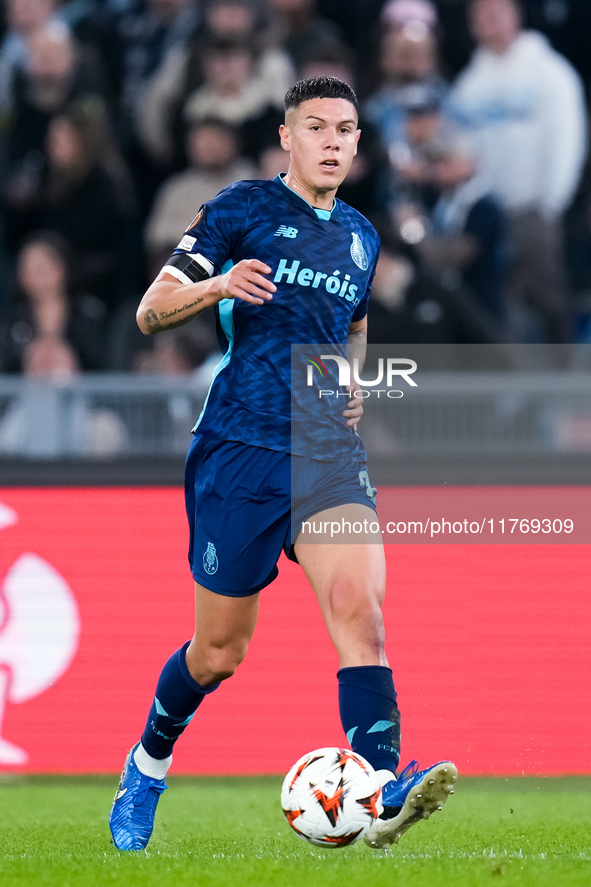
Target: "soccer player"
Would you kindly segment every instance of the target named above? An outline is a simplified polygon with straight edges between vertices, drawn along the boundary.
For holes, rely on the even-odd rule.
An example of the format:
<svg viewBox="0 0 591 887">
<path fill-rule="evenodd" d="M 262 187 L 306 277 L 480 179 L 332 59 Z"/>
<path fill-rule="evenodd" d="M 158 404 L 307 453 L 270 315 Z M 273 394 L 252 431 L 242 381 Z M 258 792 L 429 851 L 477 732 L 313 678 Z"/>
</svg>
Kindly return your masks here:
<svg viewBox="0 0 591 887">
<path fill-rule="evenodd" d="M 225 349 L 194 432 L 186 462 L 186 504 L 190 530 L 189 559 L 195 583 L 195 634 L 163 666 L 142 738 L 129 752 L 109 818 L 114 844 L 121 850 L 140 850 L 148 844 L 174 745 L 205 698 L 234 673 L 245 656 L 255 628 L 261 590 L 275 578 L 281 550 L 300 564 L 317 597 L 325 623 L 339 657 L 338 685 L 341 722 L 350 745 L 377 769 L 383 786 L 384 817 L 375 823 L 366 841 L 376 847 L 396 842 L 409 826 L 440 808 L 454 787 L 456 766 L 445 761 L 421 771 L 414 761 L 396 778 L 400 744 L 400 718 L 391 671 L 386 656 L 381 608 L 385 592 L 385 561 L 380 532 L 357 544 L 307 543 L 300 531 L 303 521 L 330 519 L 336 512 L 351 522 L 375 517 L 375 490 L 367 475 L 365 449 L 355 429 L 362 412 L 361 401 L 351 390 L 327 409 L 307 439 L 294 442 L 291 423 L 291 345 L 310 343 L 364 349 L 367 305 L 379 250 L 379 236 L 367 220 L 334 196 L 353 163 L 359 137 L 357 97 L 347 84 L 331 77 L 299 81 L 285 96 L 285 123 L 280 128 L 281 145 L 289 155 L 288 173 L 270 180 L 236 182 L 204 205 L 142 300 L 137 315 L 140 329 L 148 335 L 183 325 L 207 307 L 215 307 Z"/>
</svg>

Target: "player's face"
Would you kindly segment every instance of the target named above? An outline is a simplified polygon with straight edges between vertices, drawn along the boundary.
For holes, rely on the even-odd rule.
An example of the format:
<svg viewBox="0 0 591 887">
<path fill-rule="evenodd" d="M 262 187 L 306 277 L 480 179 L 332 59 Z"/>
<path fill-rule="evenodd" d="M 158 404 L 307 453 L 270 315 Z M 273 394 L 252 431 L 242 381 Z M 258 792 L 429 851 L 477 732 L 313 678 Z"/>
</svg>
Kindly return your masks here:
<svg viewBox="0 0 591 887">
<path fill-rule="evenodd" d="M 347 175 L 356 154 L 360 132 L 357 127 L 357 114 L 353 105 L 345 99 L 322 98 L 308 100 L 288 113 L 285 124 L 280 129 L 282 147 L 290 153 L 288 184 L 309 199 L 335 191 Z"/>
</svg>

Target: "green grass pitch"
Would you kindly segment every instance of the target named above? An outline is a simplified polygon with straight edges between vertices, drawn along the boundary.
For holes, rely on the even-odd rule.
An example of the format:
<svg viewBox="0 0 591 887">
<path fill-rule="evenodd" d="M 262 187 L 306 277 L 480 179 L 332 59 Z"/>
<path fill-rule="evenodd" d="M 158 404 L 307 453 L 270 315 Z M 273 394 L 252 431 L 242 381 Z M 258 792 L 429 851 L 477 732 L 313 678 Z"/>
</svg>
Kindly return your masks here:
<svg viewBox="0 0 591 887">
<path fill-rule="evenodd" d="M 5 777 L 0 783 L 0 886 L 7 887 L 97 887 L 108 884 L 123 887 L 227 887 L 262 887 L 266 885 L 316 887 L 393 887 L 424 884 L 433 887 L 480 887 L 484 885 L 531 885 L 535 887 L 589 887 L 591 883 L 591 778 L 537 779 L 462 779 L 442 812 L 413 827 L 389 853 L 377 852 L 359 844 L 348 848 L 325 850 L 309 846 L 289 829 L 279 806 L 280 778 L 173 778 L 160 803 L 154 835 L 147 851 L 131 854 L 118 853 L 110 843 L 106 819 L 117 780 L 102 778 Z"/>
</svg>

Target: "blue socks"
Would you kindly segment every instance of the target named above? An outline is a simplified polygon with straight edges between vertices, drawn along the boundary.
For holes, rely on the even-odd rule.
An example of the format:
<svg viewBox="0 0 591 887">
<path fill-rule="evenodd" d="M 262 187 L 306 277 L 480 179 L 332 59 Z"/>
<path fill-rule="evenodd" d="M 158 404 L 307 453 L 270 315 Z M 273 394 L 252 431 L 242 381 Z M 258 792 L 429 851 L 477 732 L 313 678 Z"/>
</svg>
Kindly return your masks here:
<svg viewBox="0 0 591 887">
<path fill-rule="evenodd" d="M 352 749 L 366 759 L 377 770 L 387 770 L 395 772 L 399 762 L 400 752 L 400 714 L 397 704 L 391 669 L 383 666 L 342 667 L 337 674 L 339 685 L 339 706 L 342 725 Z"/>
<path fill-rule="evenodd" d="M 381 665 L 340 668 L 337 674 L 339 685 L 339 706 L 342 725 L 352 749 L 369 761 L 376 770 L 396 771 L 400 753 L 400 718 L 391 670 Z M 161 672 L 156 689 L 155 696 L 141 740 L 143 748 L 153 758 L 161 760 L 170 757 L 175 742 L 187 726 L 206 695 L 217 689 L 219 683 L 205 688 L 191 677 L 186 661 L 187 642 L 169 658 Z"/>
<path fill-rule="evenodd" d="M 219 684 L 203 687 L 192 678 L 186 663 L 186 651 L 190 642 L 187 642 L 169 658 L 162 670 L 157 684 L 155 696 L 141 740 L 142 746 L 151 757 L 158 759 L 168 758 L 172 753 L 173 745 L 189 723 L 203 699 L 217 688 Z"/>
</svg>

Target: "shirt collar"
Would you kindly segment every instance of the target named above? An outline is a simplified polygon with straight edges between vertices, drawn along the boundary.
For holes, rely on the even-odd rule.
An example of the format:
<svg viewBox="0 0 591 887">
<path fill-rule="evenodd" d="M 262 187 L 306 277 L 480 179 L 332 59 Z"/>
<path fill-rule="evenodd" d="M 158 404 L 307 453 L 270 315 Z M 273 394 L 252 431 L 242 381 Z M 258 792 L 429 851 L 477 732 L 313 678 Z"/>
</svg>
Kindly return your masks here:
<svg viewBox="0 0 591 887">
<path fill-rule="evenodd" d="M 331 219 L 332 214 L 336 207 L 336 199 L 333 203 L 333 207 L 329 210 L 314 207 L 303 197 L 286 183 L 285 180 L 286 173 L 279 173 L 277 177 L 288 190 L 294 194 L 308 206 L 313 209 L 318 218 L 322 220 L 327 221 Z"/>
</svg>

